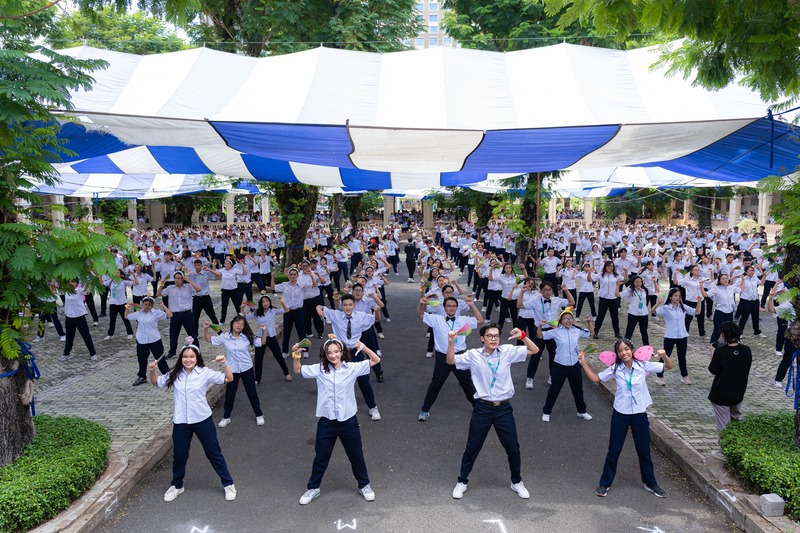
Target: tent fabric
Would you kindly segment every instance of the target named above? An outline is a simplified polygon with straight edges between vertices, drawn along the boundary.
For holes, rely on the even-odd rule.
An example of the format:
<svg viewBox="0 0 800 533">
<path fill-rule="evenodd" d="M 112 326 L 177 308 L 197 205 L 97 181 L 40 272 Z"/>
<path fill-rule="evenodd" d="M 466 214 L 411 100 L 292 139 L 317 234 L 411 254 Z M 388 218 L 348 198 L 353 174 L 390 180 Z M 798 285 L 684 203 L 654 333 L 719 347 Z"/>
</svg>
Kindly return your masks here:
<svg viewBox="0 0 800 533">
<path fill-rule="evenodd" d="M 93 90 L 72 93 L 74 111 L 69 113 L 83 128 L 71 125 L 62 132 L 76 156 L 55 167 L 68 173 L 143 175 L 219 173 L 236 177 L 283 182 L 300 182 L 346 190 L 415 190 L 451 185 L 486 185 L 503 175 L 560 170 L 576 171 L 581 180 L 564 184 L 563 191 L 591 189 L 590 175 L 607 176 L 618 168 L 641 167 L 664 169 L 670 173 L 648 172 L 643 180 L 654 186 L 699 183 L 753 182 L 767 175 L 793 172 L 799 151 L 789 117 L 765 118 L 770 104 L 748 89 L 737 85 L 710 92 L 650 66 L 659 58 L 657 48 L 621 51 L 562 44 L 504 54 L 446 47 L 382 54 L 320 48 L 283 56 L 251 58 L 201 48 L 144 57 L 84 47 L 61 51 L 78 58 L 106 59 L 110 68 L 95 72 Z"/>
</svg>

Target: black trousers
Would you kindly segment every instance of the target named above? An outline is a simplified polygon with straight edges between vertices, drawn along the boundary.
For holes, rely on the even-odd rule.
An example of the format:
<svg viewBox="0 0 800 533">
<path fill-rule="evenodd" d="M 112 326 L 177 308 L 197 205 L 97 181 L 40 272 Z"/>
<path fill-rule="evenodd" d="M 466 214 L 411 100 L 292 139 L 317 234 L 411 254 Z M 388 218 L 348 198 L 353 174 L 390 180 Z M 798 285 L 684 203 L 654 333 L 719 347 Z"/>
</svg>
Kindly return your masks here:
<svg viewBox="0 0 800 533">
<path fill-rule="evenodd" d="M 159 360 L 158 365 L 159 371 L 163 374 L 167 374 L 170 370 L 168 365 L 164 359 L 158 359 L 164 354 L 164 349 L 162 341 L 159 339 L 158 341 L 146 344 L 141 344 L 137 342 L 136 347 L 138 366 L 137 377 L 146 378 L 147 363 L 150 354 L 152 354 L 155 360 Z"/>
<path fill-rule="evenodd" d="M 312 472 L 307 485 L 307 489 L 316 489 L 320 487 L 322 479 L 327 468 L 337 439 L 341 441 L 350 462 L 353 474 L 357 481 L 358 487 L 362 488 L 369 484 L 369 478 L 363 452 L 362 442 L 357 418 L 355 415 L 349 419 L 342 422 L 321 417 L 318 421 L 315 443 L 315 456 L 312 466 Z"/>
<path fill-rule="evenodd" d="M 267 344 L 255 348 L 254 366 L 255 368 L 255 381 L 259 383 L 262 379 L 263 367 L 263 360 L 267 348 L 269 348 L 274 358 L 281 368 L 284 376 L 289 375 L 289 370 L 283 357 L 276 337 L 272 336 L 267 338 Z"/>
<path fill-rule="evenodd" d="M 502 294 L 501 290 L 488 290 L 488 288 L 486 292 L 488 297 L 487 308 L 485 315 L 485 319 L 490 320 L 491 315 L 492 311 L 495 306 L 499 307 L 500 305 L 501 294 Z"/>
<path fill-rule="evenodd" d="M 236 313 L 240 313 L 240 308 L 242 301 L 253 301 L 252 281 L 249 282 L 238 283 L 237 286 L 239 293 L 239 305 L 236 306 Z"/>
<path fill-rule="evenodd" d="M 600 297 L 599 300 L 599 306 L 596 323 L 595 324 L 595 332 L 599 333 L 607 311 L 610 316 L 615 337 L 620 337 L 619 318 L 619 298 L 609 299 Z"/>
<path fill-rule="evenodd" d="M 653 463 L 650 452 L 650 442 L 649 423 L 647 413 L 642 413 L 626 415 L 613 410 L 612 415 L 608 450 L 599 484 L 604 487 L 610 487 L 615 479 L 618 460 L 624 445 L 629 428 L 630 428 L 638 458 L 641 478 L 642 482 L 652 487 L 657 484 L 654 472 Z"/>
<path fill-rule="evenodd" d="M 720 336 L 720 327 L 723 322 L 730 321 L 734 321 L 733 313 L 725 313 L 717 309 L 715 309 L 713 317 L 713 330 L 711 336 L 709 340 L 711 344 L 715 343 L 719 340 Z"/>
<path fill-rule="evenodd" d="M 304 314 L 303 307 L 290 310 L 283 315 L 283 334 L 282 353 L 289 353 L 289 345 L 292 329 L 294 326 L 298 337 L 298 341 L 305 339 L 304 320 L 303 316 Z"/>
<path fill-rule="evenodd" d="M 41 313 L 39 319 L 38 334 L 39 338 L 44 336 L 44 323 L 48 321 L 52 322 L 56 331 L 59 336 L 64 336 L 65 334 L 62 324 L 56 312 L 52 313 Z"/>
<path fill-rule="evenodd" d="M 580 364 L 577 363 L 571 366 L 562 365 L 558 363 L 554 363 L 551 369 L 551 379 L 552 383 L 548 390 L 545 404 L 543 408 L 543 414 L 551 414 L 552 410 L 565 381 L 569 381 L 570 388 L 573 395 L 576 407 L 578 413 L 586 413 L 586 404 L 584 400 L 582 384 L 583 382 L 583 376 Z"/>
<path fill-rule="evenodd" d="M 263 416 L 258 395 L 256 390 L 254 369 L 252 367 L 240 373 L 233 373 L 233 381 L 226 384 L 225 396 L 223 414 L 223 418 L 230 418 L 234 405 L 239 382 L 241 379 L 252 408 L 256 417 Z"/>
<path fill-rule="evenodd" d="M 696 311 L 698 303 L 701 306 L 701 310 L 700 314 L 696 316 L 697 320 L 698 332 L 701 337 L 706 335 L 705 324 L 705 301 L 697 302 L 698 301 L 692 302 L 687 301 L 685 304 L 695 309 Z M 685 326 L 688 333 L 691 322 L 695 319 L 695 315 L 691 314 L 687 314 L 685 317 Z"/>
<path fill-rule="evenodd" d="M 188 311 L 173 312 L 173 316 L 170 320 L 169 330 L 170 342 L 168 357 L 172 357 L 176 355 L 177 345 L 181 327 L 186 331 L 186 333 L 196 339 L 198 338 L 194 317 L 192 311 L 186 310 Z"/>
<path fill-rule="evenodd" d="M 64 355 L 70 355 L 74 342 L 76 330 L 79 332 L 85 343 L 90 355 L 95 357 L 96 353 L 85 316 L 81 316 L 79 317 L 65 317 L 66 337 L 66 343 L 64 349 Z"/>
<path fill-rule="evenodd" d="M 369 409 L 376 407 L 374 392 L 371 386 L 370 379 L 369 381 L 370 374 L 368 374 L 357 377 L 357 383 L 367 405 Z M 352 361 L 357 362 L 363 361 L 366 357 L 362 353 L 357 356 L 353 356 Z"/>
<path fill-rule="evenodd" d="M 533 379 L 537 371 L 543 353 L 545 348 L 547 349 L 549 360 L 548 365 L 552 376 L 552 371 L 556 349 L 556 343 L 554 339 L 546 340 L 536 338 L 536 334 L 534 329 L 534 333 L 531 337 L 539 349 L 539 352 L 529 357 L 529 364 L 528 362 L 526 377 Z M 527 319 L 531 323 L 535 323 L 535 319 Z"/>
<path fill-rule="evenodd" d="M 776 283 L 775 281 L 765 280 L 763 290 L 762 296 L 760 302 L 760 307 L 765 307 L 770 292 Z"/>
<path fill-rule="evenodd" d="M 216 429 L 210 416 L 203 421 L 192 424 L 174 424 L 172 433 L 173 441 L 173 476 L 171 484 L 177 488 L 182 488 L 185 475 L 185 468 L 188 460 L 192 436 L 196 435 L 202 446 L 206 456 L 225 487 L 233 484 L 233 480 L 229 472 L 217 438 Z"/>
<path fill-rule="evenodd" d="M 416 265 L 414 262 L 408 262 L 407 260 L 406 264 L 408 271 L 408 275 L 409 279 L 414 279 L 414 276 Z"/>
<path fill-rule="evenodd" d="M 475 400 L 474 396 L 476 391 L 471 379 L 471 373 L 467 370 L 458 370 L 455 365 L 449 365 L 446 361 L 446 354 L 436 351 L 433 374 L 421 410 L 425 412 L 429 412 L 445 382 L 451 373 L 455 375 L 467 399 L 471 404 L 475 405 Z"/>
<path fill-rule="evenodd" d="M 304 331 L 306 335 L 310 335 L 312 331 L 312 321 L 317 334 L 320 335 L 324 332 L 324 324 L 322 320 L 319 316 L 316 310 L 316 306 L 324 304 L 319 296 L 311 298 L 303 299 L 303 313 Z"/>
<path fill-rule="evenodd" d="M 203 295 L 201 296 L 194 296 L 192 303 L 192 313 L 194 318 L 195 330 L 199 332 L 199 321 L 201 312 L 205 312 L 212 324 L 220 324 L 214 309 L 212 300 L 210 295 Z"/>
<path fill-rule="evenodd" d="M 759 335 L 761 333 L 759 321 L 759 300 L 750 300 L 740 299 L 737 311 L 739 317 L 739 327 L 742 333 L 744 333 L 744 329 L 749 317 L 752 318 L 753 329 L 755 335 Z"/>
<path fill-rule="evenodd" d="M 648 325 L 649 321 L 649 315 L 640 316 L 631 314 L 628 313 L 626 330 L 624 339 L 632 340 L 632 336 L 638 324 L 641 336 L 643 345 L 649 345 Z"/>
<path fill-rule="evenodd" d="M 106 335 L 113 336 L 115 331 L 116 321 L 118 315 L 122 318 L 127 334 L 132 336 L 133 332 L 133 328 L 129 320 L 124 317 L 125 309 L 125 305 L 111 304 L 109 307 L 110 318 L 109 319 L 109 327 Z"/>
<path fill-rule="evenodd" d="M 796 349 L 792 342 L 787 339 L 784 339 L 784 347 L 783 345 L 784 352 L 776 373 L 775 380 L 779 382 L 783 380 L 792 364 L 792 363 Z M 800 365 L 798 365 L 797 371 L 800 372 Z"/>
<path fill-rule="evenodd" d="M 226 323 L 227 311 L 229 302 L 233 304 L 234 308 L 234 316 L 240 312 L 241 304 L 242 303 L 241 294 L 238 288 L 234 289 L 221 289 L 221 322 Z"/>
<path fill-rule="evenodd" d="M 576 312 L 576 316 L 580 317 L 584 301 L 588 302 L 592 317 L 596 317 L 597 315 L 594 298 L 594 292 L 579 292 L 578 295 Z"/>
<path fill-rule="evenodd" d="M 511 475 L 511 482 L 515 484 L 521 482 L 521 459 L 520 446 L 518 441 L 516 425 L 511 404 L 507 403 L 496 407 L 476 401 L 472 413 L 466 447 L 462 457 L 460 472 L 458 479 L 460 483 L 467 484 L 469 475 L 482 448 L 490 429 L 494 427 L 496 433 L 506 452 Z"/>
<path fill-rule="evenodd" d="M 672 355 L 673 348 L 677 348 L 677 354 L 680 372 L 682 377 L 688 376 L 688 370 L 686 358 L 688 342 L 688 338 L 664 338 L 663 347 L 669 357 L 673 356 Z M 663 377 L 663 372 L 656 375 L 659 377 Z M 660 362 L 663 362 L 663 358 L 660 358 Z"/>
<path fill-rule="evenodd" d="M 784 348 L 785 333 L 788 326 L 788 321 L 779 317 L 777 319 L 777 325 L 776 342 L 775 347 L 776 351 L 780 351 Z"/>
</svg>

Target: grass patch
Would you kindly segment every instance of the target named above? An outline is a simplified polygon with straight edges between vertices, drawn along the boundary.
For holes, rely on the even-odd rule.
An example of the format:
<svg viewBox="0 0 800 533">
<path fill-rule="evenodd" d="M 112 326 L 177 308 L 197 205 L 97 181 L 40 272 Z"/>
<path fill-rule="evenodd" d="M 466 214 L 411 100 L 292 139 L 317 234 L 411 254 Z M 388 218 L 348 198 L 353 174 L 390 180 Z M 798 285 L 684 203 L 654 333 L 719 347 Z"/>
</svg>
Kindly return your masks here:
<svg viewBox="0 0 800 533">
<path fill-rule="evenodd" d="M 108 431 L 99 424 L 86 419 L 38 415 L 33 418 L 37 433 L 32 443 L 25 448 L 24 454 L 13 463 L 0 469 L 0 532 L 7 533 L 31 529 L 43 521 L 52 518 L 65 509 L 86 490 L 92 486 L 98 476 L 106 467 L 111 439 Z"/>
<path fill-rule="evenodd" d="M 779 495 L 786 501 L 786 514 L 793 520 L 800 520 L 800 449 L 793 444 L 795 412 L 791 412 L 767 413 L 747 416 L 742 422 L 733 422 L 721 433 L 721 447 L 726 457 L 728 466 L 733 473 L 742 480 L 753 485 L 759 493 L 774 493 Z"/>
</svg>

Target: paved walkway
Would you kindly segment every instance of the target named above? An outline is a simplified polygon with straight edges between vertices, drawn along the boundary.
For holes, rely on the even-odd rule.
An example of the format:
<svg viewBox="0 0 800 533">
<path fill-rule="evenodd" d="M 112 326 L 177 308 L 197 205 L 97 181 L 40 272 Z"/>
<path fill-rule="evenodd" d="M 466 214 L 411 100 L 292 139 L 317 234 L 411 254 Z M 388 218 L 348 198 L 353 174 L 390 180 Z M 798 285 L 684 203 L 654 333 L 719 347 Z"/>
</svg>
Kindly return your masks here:
<svg viewBox="0 0 800 533">
<path fill-rule="evenodd" d="M 145 451 L 156 436 L 170 426 L 172 407 L 171 394 L 147 385 L 131 387 L 136 374 L 135 342 L 127 339 L 123 325 L 118 320 L 116 336 L 104 342 L 108 321 L 101 317 L 99 327 L 90 327 L 99 356 L 98 363 L 91 363 L 81 339 L 77 337 L 70 362 L 57 361 L 64 347 L 52 327 L 47 327 L 45 341 L 32 344 L 43 378 L 36 383 L 36 406 L 38 412 L 55 415 L 79 416 L 94 420 L 108 428 L 112 436 L 112 450 L 125 457 L 133 458 Z M 700 454 L 707 456 L 718 446 L 713 414 L 707 396 L 712 379 L 707 370 L 709 359 L 706 339 L 699 337 L 694 322 L 690 330 L 688 362 L 693 385 L 680 384 L 677 368 L 666 375 L 667 387 L 659 387 L 651 383 L 650 390 L 654 400 L 651 413 L 660 419 L 685 443 Z M 744 343 L 752 348 L 754 356 L 753 370 L 744 403 L 744 414 L 759 412 L 792 409 L 792 400 L 773 385 L 773 377 L 779 360 L 774 351 L 776 324 L 773 316 L 762 312 L 762 329 L 768 337 L 752 337 L 752 328 L 748 324 Z M 651 343 L 658 349 L 663 337 L 663 320 L 650 320 Z M 611 326 L 608 322 L 603 326 L 599 343 L 600 349 L 610 349 L 612 345 Z M 203 343 L 204 356 L 209 359 L 222 352 Z M 268 353 L 264 372 L 277 371 Z M 413 309 L 399 309 L 395 306 L 390 309 L 395 314 L 413 314 Z M 399 281 L 406 293 L 405 276 L 391 276 L 391 282 Z M 517 396 L 522 398 L 525 393 L 523 382 L 518 382 Z M 167 346 L 167 321 L 163 321 L 162 338 Z M 390 297 L 399 288 L 395 285 L 388 288 Z M 212 294 L 219 295 L 218 287 L 212 284 Z M 424 326 L 411 333 L 423 335 Z M 541 365 L 539 374 L 546 373 L 547 365 Z M 407 417 L 416 418 L 415 410 L 407 413 Z M 561 402 L 572 401 L 562 393 Z M 620 313 L 624 327 L 625 308 Z M 241 391 L 239 402 L 247 403 Z M 387 325 L 387 338 L 393 325 Z M 634 335 L 634 343 L 638 338 L 638 330 Z M 428 374 L 427 364 L 422 372 Z M 599 369 L 602 364 L 598 362 L 594 365 Z"/>
</svg>

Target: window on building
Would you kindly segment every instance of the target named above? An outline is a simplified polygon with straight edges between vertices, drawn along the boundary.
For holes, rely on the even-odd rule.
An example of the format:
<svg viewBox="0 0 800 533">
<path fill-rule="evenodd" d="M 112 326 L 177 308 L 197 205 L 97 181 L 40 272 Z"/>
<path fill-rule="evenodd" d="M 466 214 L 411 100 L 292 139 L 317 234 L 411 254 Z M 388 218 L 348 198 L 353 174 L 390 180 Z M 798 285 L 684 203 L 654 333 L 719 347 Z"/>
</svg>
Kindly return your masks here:
<svg viewBox="0 0 800 533">
<path fill-rule="evenodd" d="M 422 3 L 416 3 L 415 5 L 415 9 L 418 11 L 423 11 L 424 7 L 424 4 Z"/>
<path fill-rule="evenodd" d="M 452 46 L 452 43 L 453 39 L 448 37 L 449 38 L 443 38 L 442 43 L 445 46 Z"/>
<path fill-rule="evenodd" d="M 417 14 L 416 17 L 417 22 L 421 22 L 420 23 L 424 22 L 424 16 L 420 14 Z"/>
<path fill-rule="evenodd" d="M 429 25 L 429 33 L 438 33 L 439 29 L 438 25 Z"/>
<path fill-rule="evenodd" d="M 429 38 L 429 46 L 437 46 L 439 45 L 438 38 Z"/>
<path fill-rule="evenodd" d="M 434 23 L 438 23 L 438 15 L 436 14 L 430 14 L 429 17 L 429 22 Z"/>
<path fill-rule="evenodd" d="M 438 11 L 439 7 L 438 2 L 430 2 L 429 4 L 428 2 L 428 7 L 429 11 Z"/>
<path fill-rule="evenodd" d="M 415 48 L 424 48 L 425 46 L 425 39 L 423 38 L 415 38 L 414 43 Z"/>
</svg>

